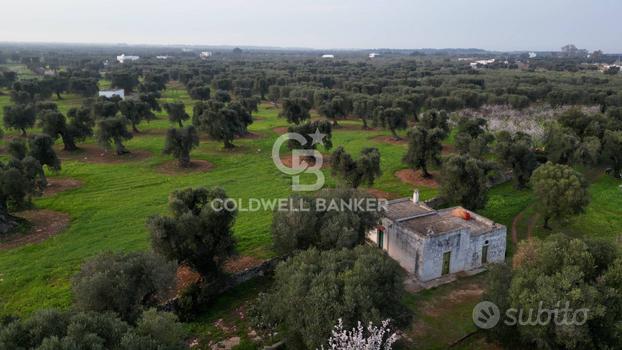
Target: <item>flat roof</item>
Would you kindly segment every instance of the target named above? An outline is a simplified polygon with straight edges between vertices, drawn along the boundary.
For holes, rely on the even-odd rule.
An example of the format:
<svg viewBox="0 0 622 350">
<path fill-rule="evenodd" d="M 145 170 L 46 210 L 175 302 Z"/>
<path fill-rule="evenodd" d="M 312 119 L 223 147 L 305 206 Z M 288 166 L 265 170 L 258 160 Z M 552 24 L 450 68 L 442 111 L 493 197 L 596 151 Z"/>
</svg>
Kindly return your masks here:
<svg viewBox="0 0 622 350">
<path fill-rule="evenodd" d="M 386 216 L 401 226 L 416 234 L 423 236 L 439 235 L 456 231 L 462 229 L 468 229 L 471 234 L 476 235 L 486 233 L 498 227 L 499 225 L 479 215 L 461 207 L 456 207 L 438 210 L 434 210 L 423 203 L 414 203 L 411 199 L 405 198 L 387 202 L 388 206 Z M 467 220 L 455 214 L 456 210 L 468 212 L 471 219 Z"/>
</svg>

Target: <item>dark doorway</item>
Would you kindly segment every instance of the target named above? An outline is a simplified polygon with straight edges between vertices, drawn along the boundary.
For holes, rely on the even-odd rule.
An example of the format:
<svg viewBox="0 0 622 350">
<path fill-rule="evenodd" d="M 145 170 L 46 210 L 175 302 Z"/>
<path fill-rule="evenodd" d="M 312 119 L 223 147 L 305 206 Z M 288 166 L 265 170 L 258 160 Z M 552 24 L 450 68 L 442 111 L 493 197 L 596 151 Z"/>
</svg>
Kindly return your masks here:
<svg viewBox="0 0 622 350">
<path fill-rule="evenodd" d="M 446 252 L 445 254 L 444 252 L 443 258 L 442 275 L 446 275 L 449 274 L 450 270 L 451 254 L 451 252 Z"/>
</svg>

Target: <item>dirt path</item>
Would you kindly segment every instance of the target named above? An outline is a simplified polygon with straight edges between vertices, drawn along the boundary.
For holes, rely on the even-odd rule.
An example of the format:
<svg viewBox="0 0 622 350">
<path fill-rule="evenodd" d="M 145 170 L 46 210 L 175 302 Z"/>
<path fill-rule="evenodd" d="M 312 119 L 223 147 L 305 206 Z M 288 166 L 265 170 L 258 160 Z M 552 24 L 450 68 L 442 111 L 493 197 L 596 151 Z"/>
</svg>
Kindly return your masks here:
<svg viewBox="0 0 622 350">
<path fill-rule="evenodd" d="M 529 220 L 528 227 L 527 237 L 530 241 L 532 238 L 534 229 L 537 223 L 540 219 L 540 215 L 541 214 L 537 213 L 532 216 L 531 216 Z"/>
<path fill-rule="evenodd" d="M 524 212 L 520 212 L 513 220 L 512 225 L 512 241 L 514 245 L 517 245 L 518 243 L 518 234 L 517 225 L 520 220 L 522 220 L 523 216 L 524 216 Z"/>
<path fill-rule="evenodd" d="M 517 227 L 519 222 L 524 219 L 526 208 L 525 210 L 516 215 L 517 216 L 513 219 L 511 231 L 512 235 L 512 241 L 514 245 L 518 245 L 519 239 L 518 229 Z M 528 221 L 527 234 L 527 239 L 530 240 L 532 239 L 534 230 L 541 216 L 538 212 L 529 217 Z"/>
</svg>

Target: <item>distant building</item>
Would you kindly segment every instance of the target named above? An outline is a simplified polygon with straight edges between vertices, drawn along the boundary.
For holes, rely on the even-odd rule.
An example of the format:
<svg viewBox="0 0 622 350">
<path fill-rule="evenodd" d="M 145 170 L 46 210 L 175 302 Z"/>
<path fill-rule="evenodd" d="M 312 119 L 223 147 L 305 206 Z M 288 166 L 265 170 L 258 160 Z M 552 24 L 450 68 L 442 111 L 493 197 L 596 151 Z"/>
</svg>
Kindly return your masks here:
<svg viewBox="0 0 622 350">
<path fill-rule="evenodd" d="M 534 52 L 529 52 L 529 54 L 528 54 L 530 59 L 538 57 L 536 56 L 538 55 Z"/>
<path fill-rule="evenodd" d="M 497 60 L 493 59 L 488 59 L 490 60 L 480 60 L 470 63 L 471 68 L 475 69 L 481 66 L 485 66 L 493 63 Z"/>
<path fill-rule="evenodd" d="M 118 96 L 122 98 L 120 99 L 124 99 L 125 95 L 125 93 L 124 89 L 119 89 L 115 90 L 103 90 L 99 91 L 98 96 L 102 97 L 111 98 L 114 96 Z"/>
<path fill-rule="evenodd" d="M 203 59 L 207 59 L 213 55 L 214 54 L 210 51 L 205 51 L 200 53 L 200 58 Z"/>
<path fill-rule="evenodd" d="M 372 59 L 377 57 L 381 55 L 378 53 L 372 52 L 374 53 L 369 53 L 369 58 L 371 58 Z"/>
<path fill-rule="evenodd" d="M 332 59 L 336 57 L 332 54 L 323 54 L 321 57 L 325 59 Z"/>
<path fill-rule="evenodd" d="M 465 271 L 477 270 L 490 263 L 502 263 L 505 259 L 507 230 L 505 226 L 494 222 L 461 207 L 434 210 L 419 200 L 419 194 L 416 190 L 412 199 L 407 198 L 389 201 L 386 210 L 386 216 L 378 227 L 368 232 L 367 238 L 399 263 L 408 272 L 420 281 L 426 282 L 447 275 Z"/>
<path fill-rule="evenodd" d="M 156 59 L 165 60 L 169 58 L 169 56 L 156 56 Z"/>
<path fill-rule="evenodd" d="M 135 61 L 139 59 L 141 57 L 137 56 L 126 56 L 125 54 L 121 54 L 123 55 L 117 56 L 117 61 L 122 64 L 126 61 Z"/>
</svg>

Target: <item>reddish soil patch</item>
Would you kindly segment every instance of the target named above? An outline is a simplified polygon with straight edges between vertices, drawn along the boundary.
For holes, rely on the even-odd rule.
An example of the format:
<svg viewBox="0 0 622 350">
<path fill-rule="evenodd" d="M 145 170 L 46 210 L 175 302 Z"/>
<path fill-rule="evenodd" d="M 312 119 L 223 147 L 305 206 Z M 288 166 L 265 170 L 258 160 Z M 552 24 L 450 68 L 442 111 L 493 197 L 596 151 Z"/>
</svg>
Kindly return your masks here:
<svg viewBox="0 0 622 350">
<path fill-rule="evenodd" d="M 392 136 L 388 136 L 380 135 L 381 136 L 376 136 L 370 139 L 372 139 L 372 140 L 391 144 L 396 145 L 405 145 L 407 144 L 407 140 L 403 138 L 401 139 L 396 139 Z"/>
<path fill-rule="evenodd" d="M 446 155 L 450 154 L 455 153 L 455 146 L 446 144 L 442 146 L 442 151 L 440 152 L 444 155 Z"/>
<path fill-rule="evenodd" d="M 139 136 L 137 137 L 144 136 L 164 136 L 168 133 L 168 128 L 166 129 L 147 129 L 143 130 L 142 129 L 140 133 L 133 132 L 134 137 Z M 178 126 L 171 126 L 171 128 L 176 127 Z"/>
<path fill-rule="evenodd" d="M 296 166 L 294 166 L 294 161 L 292 155 L 285 155 L 280 158 L 282 163 L 289 168 L 293 168 L 304 169 L 315 165 L 315 158 L 312 157 L 308 158 L 301 158 Z M 330 167 L 330 155 L 323 155 L 323 159 L 322 168 L 326 168 Z M 305 166 L 304 162 L 308 163 Z"/>
<path fill-rule="evenodd" d="M 178 295 L 187 288 L 193 284 L 198 282 L 201 278 L 199 274 L 187 266 L 183 265 L 178 267 L 176 275 L 176 286 L 175 290 L 177 295 Z"/>
<path fill-rule="evenodd" d="M 207 161 L 203 160 L 192 160 L 189 166 L 184 168 L 180 167 L 177 160 L 170 160 L 156 167 L 156 171 L 169 175 L 176 175 L 193 173 L 198 172 L 207 172 L 211 170 L 214 166 L 213 164 Z"/>
<path fill-rule="evenodd" d="M 275 133 L 279 134 L 283 134 L 288 133 L 288 127 L 276 127 L 272 129 Z"/>
<path fill-rule="evenodd" d="M 339 126 L 335 127 L 333 127 L 332 131 L 341 131 L 339 130 L 346 131 L 376 131 L 380 129 L 369 127 L 365 129 L 362 124 L 339 124 Z"/>
<path fill-rule="evenodd" d="M 421 186 L 431 188 L 436 188 L 439 186 L 437 180 L 436 182 L 435 177 L 438 177 L 438 173 L 432 172 L 433 178 L 424 178 L 420 171 L 414 171 L 411 169 L 404 169 L 399 171 L 394 174 L 403 182 L 415 186 Z"/>
<path fill-rule="evenodd" d="M 400 196 L 396 194 L 388 192 L 373 188 L 368 188 L 367 191 L 369 193 L 375 197 L 379 199 L 385 199 L 390 200 L 399 198 Z"/>
<path fill-rule="evenodd" d="M 176 275 L 176 295 L 178 295 L 184 290 L 193 284 L 199 282 L 201 278 L 200 274 L 199 274 L 186 265 L 182 265 L 178 267 Z M 248 256 L 239 256 L 229 259 L 224 265 L 224 271 L 228 273 L 236 273 L 244 271 L 247 269 L 257 266 L 264 262 L 264 260 Z"/>
<path fill-rule="evenodd" d="M 82 182 L 78 180 L 69 178 L 49 178 L 47 187 L 45 188 L 43 196 L 45 197 L 52 196 L 65 191 L 78 188 L 82 186 Z"/>
<path fill-rule="evenodd" d="M 264 260 L 249 256 L 237 256 L 239 257 L 232 258 L 227 261 L 224 266 L 224 270 L 229 273 L 236 273 L 244 271 L 250 268 L 256 267 L 264 262 Z"/>
<path fill-rule="evenodd" d="M 262 135 L 255 133 L 249 132 L 246 134 L 241 136 L 235 137 L 238 139 L 258 139 L 262 138 Z"/>
<path fill-rule="evenodd" d="M 28 210 L 14 214 L 28 221 L 32 226 L 27 234 L 17 234 L 9 237 L 0 244 L 0 251 L 10 249 L 29 244 L 37 243 L 45 240 L 65 230 L 69 225 L 71 220 L 69 214 L 44 209 L 40 210 Z"/>
<path fill-rule="evenodd" d="M 114 164 L 147 159 L 151 156 L 150 152 L 142 150 L 130 150 L 131 153 L 122 155 L 118 155 L 113 151 L 100 148 L 93 145 L 83 145 L 79 150 L 70 152 L 66 151 L 62 151 L 58 152 L 59 156 L 62 160 L 76 160 L 91 163 L 95 163 Z"/>
</svg>

